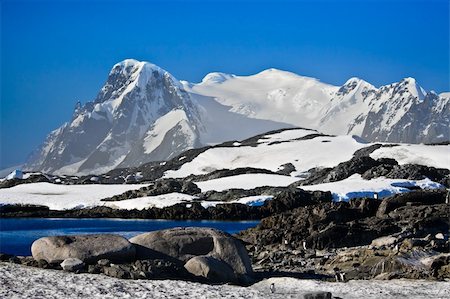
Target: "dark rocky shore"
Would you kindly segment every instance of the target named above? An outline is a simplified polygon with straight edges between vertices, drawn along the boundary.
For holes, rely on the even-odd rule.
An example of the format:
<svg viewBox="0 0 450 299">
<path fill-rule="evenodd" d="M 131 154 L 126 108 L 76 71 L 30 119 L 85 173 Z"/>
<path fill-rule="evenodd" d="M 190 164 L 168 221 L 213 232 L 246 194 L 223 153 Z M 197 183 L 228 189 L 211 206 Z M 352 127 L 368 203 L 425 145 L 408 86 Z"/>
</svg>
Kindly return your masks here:
<svg viewBox="0 0 450 299">
<path fill-rule="evenodd" d="M 449 241 L 450 205 L 445 203 L 446 191 L 415 191 L 390 197 L 380 201 L 369 199 L 361 199 L 338 203 L 322 203 L 298 208 L 263 219 L 257 227 L 241 232 L 238 237 L 246 241 L 255 269 L 262 271 L 289 273 L 341 274 L 347 279 L 373 279 L 410 278 L 439 279 L 450 278 L 450 245 Z"/>
<path fill-rule="evenodd" d="M 450 205 L 445 203 L 447 194 L 444 190 L 430 191 L 419 190 L 393 196 L 380 200 L 366 198 L 352 200 L 348 202 L 330 202 L 328 193 L 311 193 L 300 190 L 290 190 L 284 190 L 260 209 L 272 215 L 265 217 L 257 227 L 239 233 L 236 237 L 243 241 L 248 252 L 254 270 L 251 279 L 238 282 L 244 284 L 275 276 L 321 279 L 331 281 L 345 281 L 351 279 L 385 279 L 402 278 L 442 280 L 450 278 L 450 247 L 449 238 L 450 216 Z M 130 262 L 115 264 L 110 261 L 99 261 L 93 264 L 87 264 L 76 270 L 80 272 L 101 273 L 115 277 L 131 279 L 161 279 L 166 278 L 191 280 L 212 283 L 209 279 L 193 276 L 178 261 L 157 256 L 151 259 L 145 258 Z M 36 267 L 62 269 L 60 264 L 27 257 L 16 257 L 1 255 L 1 259 Z M 206 244 L 196 251 L 211 250 Z"/>
</svg>

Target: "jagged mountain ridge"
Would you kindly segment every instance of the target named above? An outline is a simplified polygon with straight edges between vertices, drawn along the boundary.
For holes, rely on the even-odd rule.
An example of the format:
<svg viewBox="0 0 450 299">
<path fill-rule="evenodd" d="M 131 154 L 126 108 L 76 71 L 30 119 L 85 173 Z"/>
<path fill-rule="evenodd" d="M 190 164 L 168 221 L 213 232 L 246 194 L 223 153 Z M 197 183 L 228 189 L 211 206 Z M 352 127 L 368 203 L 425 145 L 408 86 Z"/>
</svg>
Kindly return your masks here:
<svg viewBox="0 0 450 299">
<path fill-rule="evenodd" d="M 360 79 L 352 78 L 340 87 L 329 85 L 314 79 L 274 69 L 270 69 L 252 76 L 238 76 L 220 73 L 207 74 L 201 83 L 195 84 L 177 80 L 166 71 L 150 63 L 128 59 L 114 65 L 105 84 L 94 101 L 82 105 L 78 102 L 71 121 L 50 133 L 42 146 L 31 157 L 25 169 L 64 174 L 102 173 L 117 167 L 136 166 L 146 162 L 170 159 L 187 149 L 234 139 L 238 140 L 271 130 L 295 126 L 307 127 L 334 134 L 355 134 L 372 141 L 411 142 L 436 142 L 449 140 L 449 97 L 425 91 L 410 77 L 397 83 L 377 88 Z"/>
</svg>

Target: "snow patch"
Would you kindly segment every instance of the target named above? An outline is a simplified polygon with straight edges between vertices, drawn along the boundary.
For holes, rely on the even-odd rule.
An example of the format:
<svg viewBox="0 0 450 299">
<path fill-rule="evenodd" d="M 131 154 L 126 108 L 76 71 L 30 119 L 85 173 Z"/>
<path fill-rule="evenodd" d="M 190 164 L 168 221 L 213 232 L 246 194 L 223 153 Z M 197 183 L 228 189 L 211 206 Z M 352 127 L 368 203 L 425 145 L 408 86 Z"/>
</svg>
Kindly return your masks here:
<svg viewBox="0 0 450 299">
<path fill-rule="evenodd" d="M 195 182 L 202 192 L 205 192 L 213 190 L 218 191 L 223 191 L 229 189 L 252 189 L 257 187 L 268 186 L 281 186 L 285 187 L 298 180 L 298 178 L 288 176 L 269 174 L 262 174 L 259 173 L 255 174 L 244 174 L 233 176 L 226 177 L 199 182 Z"/>
<path fill-rule="evenodd" d="M 303 186 L 299 187 L 304 190 L 313 191 L 317 190 L 324 191 L 330 191 L 333 196 L 333 200 L 338 201 L 347 201 L 353 198 L 360 198 L 365 197 L 374 198 L 376 193 L 380 199 L 381 198 L 399 193 L 409 192 L 411 187 L 418 187 L 422 189 L 437 189 L 446 188 L 442 185 L 432 181 L 427 178 L 422 180 L 415 181 L 411 180 L 395 179 L 389 179 L 382 177 L 369 180 L 363 179 L 360 174 L 354 174 L 348 178 L 340 181 L 320 184 Z"/>
<path fill-rule="evenodd" d="M 438 168 L 445 168 L 450 169 L 450 145 L 433 145 L 435 146 L 417 145 L 402 144 L 394 147 L 381 147 L 369 155 L 374 159 L 387 158 L 394 158 L 400 165 L 407 164 L 416 164 L 435 167 Z"/>
</svg>

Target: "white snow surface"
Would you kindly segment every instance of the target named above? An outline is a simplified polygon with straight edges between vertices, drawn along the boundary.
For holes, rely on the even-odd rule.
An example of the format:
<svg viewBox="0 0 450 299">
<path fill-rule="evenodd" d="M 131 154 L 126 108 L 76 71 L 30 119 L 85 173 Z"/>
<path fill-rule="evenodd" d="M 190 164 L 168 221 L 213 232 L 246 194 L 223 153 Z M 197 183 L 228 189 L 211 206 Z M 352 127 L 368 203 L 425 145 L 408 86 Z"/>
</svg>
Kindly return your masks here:
<svg viewBox="0 0 450 299">
<path fill-rule="evenodd" d="M 394 147 L 383 147 L 376 150 L 370 155 L 373 159 L 386 158 L 393 158 L 400 164 L 416 164 L 435 167 L 438 168 L 445 168 L 450 169 L 450 145 L 438 145 L 428 146 L 420 144 L 419 145 L 413 144 L 402 144 Z"/>
<path fill-rule="evenodd" d="M 202 192 L 205 192 L 213 190 L 218 191 L 223 191 L 229 189 L 235 188 L 244 189 L 252 189 L 257 187 L 268 186 L 287 186 L 294 182 L 300 180 L 294 177 L 282 175 L 268 174 L 256 173 L 258 174 L 244 174 L 238 175 L 219 178 L 206 181 L 195 182 Z"/>
<path fill-rule="evenodd" d="M 98 206 L 108 206 L 115 202 L 102 202 L 101 199 L 123 193 L 129 190 L 135 190 L 148 185 L 131 184 L 129 185 L 101 185 L 97 184 L 85 185 L 61 185 L 42 182 L 40 183 L 21 184 L 10 188 L 4 188 L 0 189 L 0 204 L 26 204 L 43 205 L 47 206 L 51 209 L 60 210 Z"/>
<path fill-rule="evenodd" d="M 191 93 L 216 98 L 217 101 L 224 105 L 232 107 L 231 111 L 255 118 L 263 119 L 276 120 L 300 126 L 304 126 L 311 127 L 312 123 L 318 119 L 321 112 L 320 107 L 324 106 L 329 100 L 332 94 L 337 91 L 338 87 L 322 83 L 317 79 L 300 76 L 290 72 L 274 69 L 268 69 L 254 75 L 248 76 L 239 76 L 213 73 L 206 75 L 202 82 L 198 84 L 193 84 L 184 87 Z"/>
<path fill-rule="evenodd" d="M 316 167 L 333 167 L 342 162 L 350 160 L 356 150 L 368 146 L 369 144 L 359 142 L 354 138 L 350 136 L 336 136 L 332 137 L 324 136 L 306 140 L 294 140 L 284 139 L 288 142 L 275 143 L 271 144 L 272 138 L 275 142 L 287 136 L 281 136 L 281 133 L 274 136 L 269 136 L 267 140 L 260 139 L 261 144 L 257 146 L 252 146 L 218 147 L 210 149 L 200 154 L 190 162 L 182 165 L 180 169 L 167 171 L 164 177 L 178 178 L 187 176 L 191 174 L 199 175 L 204 174 L 220 169 L 232 169 L 244 167 L 250 167 L 267 169 L 273 171 L 279 170 L 280 166 L 287 163 L 292 163 L 296 169 L 296 172 L 290 175 L 297 175 L 310 169 Z M 307 135 L 304 130 L 300 129 L 298 133 Z M 295 134 L 296 129 L 284 134 Z M 315 132 L 309 131 L 309 135 Z"/>
<path fill-rule="evenodd" d="M 409 192 L 410 190 L 406 187 L 419 187 L 423 189 L 437 189 L 446 188 L 440 184 L 427 179 L 417 181 L 400 179 L 389 179 L 381 177 L 370 180 L 365 180 L 358 174 L 354 174 L 348 178 L 340 181 L 320 184 L 303 186 L 299 187 L 304 190 L 315 191 L 313 190 L 329 191 L 331 192 L 335 201 L 347 201 L 352 198 L 369 197 L 373 198 L 376 192 L 380 198 L 399 193 Z"/>
<path fill-rule="evenodd" d="M 302 298 L 305 293 L 317 291 L 329 291 L 334 296 L 349 299 L 373 299 L 384 298 L 388 299 L 399 298 L 417 299 L 430 298 L 442 299 L 447 298 L 450 291 L 450 281 L 400 280 L 381 281 L 371 280 L 350 281 L 346 283 L 338 283 L 313 280 L 306 280 L 284 277 L 266 279 L 248 287 L 244 287 L 229 285 L 210 285 L 183 281 L 169 280 L 124 280 L 93 274 L 76 274 L 55 270 L 46 270 L 1 262 L 0 267 L 0 298 L 28 298 L 156 298 L 269 298 L 280 299 Z M 270 293 L 270 287 L 273 283 L 275 287 L 275 293 Z"/>
<path fill-rule="evenodd" d="M 235 200 L 225 202 L 219 201 L 202 201 L 201 204 L 204 208 L 213 207 L 214 207 L 219 204 L 231 204 L 236 203 L 245 204 L 251 206 L 260 206 L 264 205 L 265 201 L 274 199 L 273 198 L 273 196 L 265 195 L 259 195 L 255 196 L 251 196 L 245 197 Z"/>
<path fill-rule="evenodd" d="M 100 206 L 105 206 L 117 209 L 125 209 L 127 210 L 136 209 L 140 210 L 154 207 L 158 208 L 162 208 L 181 203 L 189 204 L 192 201 L 198 199 L 194 196 L 181 193 L 171 193 L 154 196 L 149 196 L 117 201 L 101 201 L 101 199 L 123 193 L 129 190 L 134 190 L 148 185 L 101 185 L 97 184 L 87 185 L 62 185 L 47 183 L 31 183 L 18 185 L 13 187 L 0 189 L 0 205 L 5 204 L 28 204 L 48 206 L 50 209 L 59 210 Z M 258 206 L 263 205 L 266 200 L 271 200 L 273 196 L 260 195 L 240 198 L 229 202 L 211 201 L 202 201 L 201 203 L 205 208 L 219 204 L 228 203 L 237 203 L 246 204 L 252 206 Z"/>
<path fill-rule="evenodd" d="M 152 127 L 146 134 L 143 145 L 145 149 L 145 153 L 148 154 L 154 151 L 161 143 L 168 132 L 170 130 L 177 125 L 181 126 L 185 135 L 189 137 L 189 141 L 192 146 L 194 143 L 194 138 L 195 134 L 192 128 L 190 127 L 188 119 L 184 110 L 180 109 L 176 109 L 171 111 L 165 115 L 156 120 Z"/>
<path fill-rule="evenodd" d="M 162 208 L 184 202 L 188 203 L 189 202 L 196 198 L 196 197 L 190 195 L 179 193 L 170 193 L 156 196 L 152 196 L 142 197 L 112 202 L 108 202 L 108 206 L 115 208 L 122 209 L 128 209 L 126 210 L 136 209 L 140 210 L 153 207 Z"/>
</svg>

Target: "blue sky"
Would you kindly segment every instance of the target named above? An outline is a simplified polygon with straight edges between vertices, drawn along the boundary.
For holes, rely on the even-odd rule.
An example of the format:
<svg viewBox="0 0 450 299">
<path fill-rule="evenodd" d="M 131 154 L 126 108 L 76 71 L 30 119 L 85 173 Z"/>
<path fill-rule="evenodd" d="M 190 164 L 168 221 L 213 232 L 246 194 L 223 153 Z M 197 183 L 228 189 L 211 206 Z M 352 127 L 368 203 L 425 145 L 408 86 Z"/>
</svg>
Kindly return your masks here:
<svg viewBox="0 0 450 299">
<path fill-rule="evenodd" d="M 397 81 L 404 77 L 415 77 L 424 88 L 440 92 L 449 91 L 449 2 L 445 0 L 375 1 L 184 1 L 23 1 L 1 0 L 1 139 L 0 168 L 23 162 L 28 154 L 41 143 L 48 133 L 70 119 L 77 99 L 83 102 L 93 99 L 105 80 L 112 65 L 126 58 L 150 61 L 166 69 L 179 79 L 197 82 L 208 72 L 219 71 L 243 75 L 252 74 L 271 67 L 292 71 L 302 75 L 315 77 L 324 82 L 340 85 L 353 75 L 362 78 L 377 86 Z"/>
</svg>

